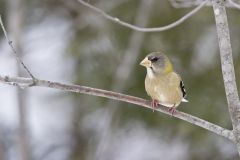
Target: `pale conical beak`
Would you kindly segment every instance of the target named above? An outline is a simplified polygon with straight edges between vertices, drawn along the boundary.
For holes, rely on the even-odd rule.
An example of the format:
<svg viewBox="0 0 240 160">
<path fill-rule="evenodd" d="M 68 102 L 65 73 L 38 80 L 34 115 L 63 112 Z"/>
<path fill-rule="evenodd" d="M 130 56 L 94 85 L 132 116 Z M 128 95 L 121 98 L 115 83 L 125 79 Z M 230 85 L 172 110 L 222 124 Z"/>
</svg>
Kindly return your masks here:
<svg viewBox="0 0 240 160">
<path fill-rule="evenodd" d="M 148 59 L 147 57 L 141 61 L 140 65 L 141 65 L 145 67 L 151 67 L 151 61 L 149 60 Z"/>
</svg>

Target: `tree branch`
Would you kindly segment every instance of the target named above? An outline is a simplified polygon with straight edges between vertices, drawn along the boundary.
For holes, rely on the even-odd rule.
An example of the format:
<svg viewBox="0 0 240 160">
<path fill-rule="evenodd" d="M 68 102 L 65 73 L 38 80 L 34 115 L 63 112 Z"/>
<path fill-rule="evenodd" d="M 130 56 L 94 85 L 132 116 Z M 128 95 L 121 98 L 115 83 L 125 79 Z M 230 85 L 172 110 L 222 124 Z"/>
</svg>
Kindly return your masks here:
<svg viewBox="0 0 240 160">
<path fill-rule="evenodd" d="M 177 26 L 182 23 L 197 12 L 198 11 L 209 1 L 207 0 L 203 1 L 200 5 L 181 18 L 178 20 L 168 25 L 161 27 L 148 28 L 140 27 L 136 26 L 126 22 L 122 21 L 118 18 L 117 17 L 113 17 L 106 13 L 100 9 L 88 3 L 83 1 L 84 0 L 78 0 L 78 2 L 92 10 L 101 15 L 107 19 L 111 21 L 121 25 L 128 28 L 132 29 L 136 31 L 145 32 L 159 32 L 163 31 L 168 30 Z"/>
<path fill-rule="evenodd" d="M 6 30 L 3 23 L 1 15 L 0 16 L 0 24 L 3 31 L 5 37 L 8 42 L 9 45 L 15 57 L 19 63 L 20 64 L 22 65 L 25 70 L 29 75 L 32 79 L 35 80 L 36 79 L 24 63 L 21 59 L 17 54 L 17 52 L 13 45 L 13 43 L 9 38 Z M 33 80 L 33 82 L 34 84 L 34 82 Z"/>
<path fill-rule="evenodd" d="M 235 8 L 240 9 L 240 5 L 231 0 L 228 0 L 230 4 L 234 6 Z"/>
<path fill-rule="evenodd" d="M 174 8 L 187 8 L 197 6 L 201 4 L 204 0 L 169 0 L 169 1 Z M 235 5 L 230 2 L 232 0 L 230 0 L 225 3 L 225 7 L 232 8 L 237 8 L 234 6 Z M 212 2 L 210 1 L 209 1 L 204 5 L 207 6 L 212 6 Z"/>
<path fill-rule="evenodd" d="M 34 84 L 32 80 L 31 78 L 15 77 L 4 76 L 0 75 L 0 82 L 7 84 L 8 84 L 21 87 L 21 88 L 25 87 L 30 88 L 28 87 L 35 86 L 50 88 L 57 89 L 72 92 L 86 94 L 90 95 L 95 96 L 103 97 L 111 99 L 125 102 L 138 105 L 147 108 L 152 109 L 151 104 L 151 102 L 144 99 L 132 96 L 110 91 L 94 88 L 84 86 L 76 85 L 71 85 L 55 82 L 43 80 L 36 79 Z M 173 116 L 177 118 L 181 119 L 190 123 L 198 126 L 210 131 L 216 134 L 224 137 L 232 141 L 236 141 L 231 130 L 226 129 L 214 124 L 199 118 L 180 111 L 176 111 L 176 112 Z M 169 108 L 160 105 L 159 104 L 157 109 L 155 110 L 164 113 L 168 115 L 172 115 L 171 114 L 168 110 Z M 33 84 L 33 85 L 30 86 L 30 84 Z"/>
<path fill-rule="evenodd" d="M 236 140 L 236 144 L 238 148 L 239 156 L 240 154 L 240 121 L 239 117 L 240 113 L 240 105 L 237 87 L 236 83 L 234 67 L 232 55 L 232 50 L 231 46 L 229 30 L 227 16 L 225 8 L 225 0 L 213 0 L 212 3 L 213 3 L 213 7 L 216 23 L 219 45 L 220 50 L 221 64 L 223 77 L 225 90 L 227 99 L 229 112 L 231 117 L 233 128 L 233 132 Z"/>
</svg>

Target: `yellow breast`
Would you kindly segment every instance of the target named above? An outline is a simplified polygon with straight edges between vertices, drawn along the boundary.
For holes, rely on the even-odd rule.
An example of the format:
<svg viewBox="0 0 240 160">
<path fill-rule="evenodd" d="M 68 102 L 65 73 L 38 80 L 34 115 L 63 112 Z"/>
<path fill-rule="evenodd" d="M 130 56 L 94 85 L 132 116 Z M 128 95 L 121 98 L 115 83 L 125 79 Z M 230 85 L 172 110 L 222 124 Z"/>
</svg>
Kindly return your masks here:
<svg viewBox="0 0 240 160">
<path fill-rule="evenodd" d="M 148 95 L 151 96 L 152 99 L 159 101 L 159 103 L 165 106 L 169 107 L 173 107 L 173 106 L 177 107 L 180 104 L 183 97 L 182 98 L 182 93 L 180 87 L 180 77 L 174 72 L 172 72 L 165 75 L 157 76 L 151 76 L 147 75 L 145 81 L 145 88 L 147 92 Z"/>
</svg>

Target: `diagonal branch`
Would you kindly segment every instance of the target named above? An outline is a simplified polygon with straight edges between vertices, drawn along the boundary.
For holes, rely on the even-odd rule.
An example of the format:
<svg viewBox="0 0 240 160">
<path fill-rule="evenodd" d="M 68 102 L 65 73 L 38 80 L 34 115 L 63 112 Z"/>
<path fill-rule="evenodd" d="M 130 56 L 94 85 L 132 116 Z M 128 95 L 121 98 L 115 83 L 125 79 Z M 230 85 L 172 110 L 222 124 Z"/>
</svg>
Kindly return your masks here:
<svg viewBox="0 0 240 160">
<path fill-rule="evenodd" d="M 77 85 L 72 85 L 55 82 L 43 80 L 40 80 L 36 79 L 34 84 L 32 78 L 14 77 L 4 76 L 0 75 L 0 82 L 4 83 L 21 87 L 21 86 L 29 88 L 31 86 L 28 84 L 32 84 L 32 86 L 36 86 L 50 88 L 57 89 L 65 91 L 79 93 L 108 98 L 111 99 L 125 102 L 138 105 L 147 108 L 152 109 L 150 102 L 144 99 L 132 96 L 119 93 L 100 89 L 83 86 Z M 231 130 L 226 129 L 214 124 L 199 118 L 183 112 L 177 111 L 176 112 L 173 116 L 180 119 L 203 128 L 212 132 L 216 134 L 224 137 L 232 141 L 236 141 Z M 158 105 L 157 111 L 164 113 L 168 115 L 172 115 L 169 113 L 168 108 L 160 105 Z"/>
<path fill-rule="evenodd" d="M 231 0 L 228 0 L 229 3 L 235 7 L 235 8 L 240 9 L 240 4 L 238 4 L 235 2 Z"/>
<path fill-rule="evenodd" d="M 88 3 L 83 1 L 84 0 L 78 0 L 78 2 L 92 10 L 101 15 L 107 19 L 111 21 L 121 25 L 128 28 L 132 29 L 136 31 L 145 32 L 159 32 L 163 31 L 168 30 L 177 26 L 182 23 L 193 15 L 203 7 L 208 1 L 208 0 L 203 1 L 201 4 L 184 16 L 178 20 L 168 25 L 161 27 L 148 28 L 140 27 L 136 26 L 126 22 L 122 21 L 118 18 L 117 17 L 113 17 L 106 13 L 100 9 Z"/>
<path fill-rule="evenodd" d="M 9 45 L 14 55 L 18 62 L 22 65 L 25 70 L 30 76 L 34 81 L 36 79 L 24 63 L 21 59 L 17 54 L 17 52 L 13 45 L 13 43 L 9 38 L 6 30 L 3 23 L 1 15 L 0 16 L 0 24 L 3 31 L 5 37 L 8 42 Z"/>
</svg>

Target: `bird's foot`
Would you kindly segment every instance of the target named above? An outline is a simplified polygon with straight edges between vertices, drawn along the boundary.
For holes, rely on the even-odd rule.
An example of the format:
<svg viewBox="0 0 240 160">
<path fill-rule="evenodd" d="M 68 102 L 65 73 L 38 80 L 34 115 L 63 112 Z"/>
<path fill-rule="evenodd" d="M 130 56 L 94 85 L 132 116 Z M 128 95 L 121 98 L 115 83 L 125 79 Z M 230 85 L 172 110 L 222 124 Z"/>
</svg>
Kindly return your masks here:
<svg viewBox="0 0 240 160">
<path fill-rule="evenodd" d="M 172 117 L 173 115 L 176 111 L 176 109 L 175 104 L 173 107 L 169 108 L 169 112 L 171 113 Z"/>
<path fill-rule="evenodd" d="M 158 101 L 153 99 L 151 103 L 151 106 L 153 110 L 153 113 L 155 109 L 158 105 Z"/>
</svg>

